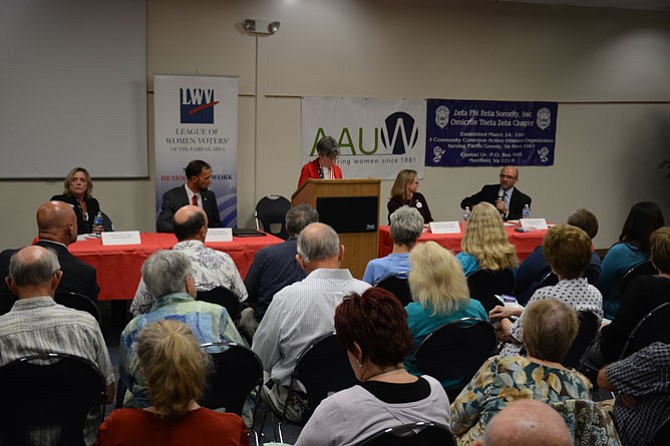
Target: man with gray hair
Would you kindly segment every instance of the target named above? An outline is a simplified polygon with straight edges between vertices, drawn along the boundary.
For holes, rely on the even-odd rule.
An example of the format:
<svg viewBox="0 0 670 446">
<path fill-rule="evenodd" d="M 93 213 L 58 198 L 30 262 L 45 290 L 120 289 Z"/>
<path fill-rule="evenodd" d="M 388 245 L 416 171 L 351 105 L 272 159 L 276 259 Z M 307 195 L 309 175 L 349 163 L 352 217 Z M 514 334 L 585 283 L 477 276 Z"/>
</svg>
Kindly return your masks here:
<svg viewBox="0 0 670 446">
<path fill-rule="evenodd" d="M 30 246 L 20 250 L 11 257 L 9 268 L 9 275 L 6 279 L 7 285 L 19 298 L 10 311 L 0 317 L 0 367 L 25 356 L 47 353 L 59 353 L 72 355 L 92 361 L 98 368 L 103 376 L 107 385 L 107 398 L 109 403 L 113 402 L 115 377 L 108 352 L 98 322 L 88 313 L 64 307 L 55 303 L 53 297 L 63 275 L 57 256 L 53 251 L 40 246 Z M 96 414 L 91 414 L 90 421 L 84 424 L 84 434 L 87 444 L 93 444 L 97 435 Z M 59 434 L 47 428 L 35 433 L 40 439 L 39 444 L 57 444 L 57 439 L 52 438 Z"/>
<path fill-rule="evenodd" d="M 176 319 L 189 325 L 194 335 L 200 343 L 217 342 L 226 341 L 247 344 L 240 335 L 225 308 L 215 304 L 195 300 L 196 288 L 191 263 L 184 253 L 164 250 L 155 253 L 144 262 L 142 269 L 142 278 L 150 294 L 157 297 L 150 312 L 137 316 L 129 322 L 121 334 L 119 358 L 120 379 L 127 389 L 123 403 L 124 407 L 147 407 L 151 405 L 146 381 L 140 370 L 137 350 L 140 333 L 145 326 L 154 322 L 167 319 Z"/>
<path fill-rule="evenodd" d="M 475 440 L 471 445 L 476 446 L 510 446 L 542 444 L 542 446 L 573 446 L 574 441 L 563 417 L 555 410 L 545 403 L 530 399 L 522 399 L 509 404 L 490 421 L 483 436 Z"/>
<path fill-rule="evenodd" d="M 243 310 L 240 322 L 240 328 L 249 339 L 253 338 L 256 330 L 275 294 L 286 286 L 304 279 L 305 272 L 296 259 L 297 247 L 297 236 L 307 225 L 318 221 L 318 212 L 310 205 L 299 205 L 289 209 L 285 217 L 285 223 L 289 238 L 282 244 L 268 246 L 257 252 L 248 271 L 244 282 L 249 296 L 246 302 L 251 306 Z"/>
<path fill-rule="evenodd" d="M 261 397 L 277 411 L 282 410 L 290 382 L 290 377 L 299 355 L 311 342 L 324 335 L 334 331 L 334 310 L 348 293 L 355 292 L 360 294 L 370 287 L 367 283 L 354 279 L 348 269 L 339 269 L 345 248 L 340 244 L 338 235 L 330 226 L 320 223 L 312 223 L 303 229 L 297 237 L 297 260 L 308 275 L 305 279 L 284 288 L 275 295 L 253 338 L 252 348 L 261 358 L 265 370 L 270 376 L 271 382 L 263 387 Z M 290 403 L 286 413 L 289 420 L 296 421 L 300 419 L 302 406 L 298 403 Z"/>
<path fill-rule="evenodd" d="M 423 231 L 423 218 L 417 209 L 406 206 L 402 206 L 390 215 L 390 231 L 393 244 L 392 253 L 385 257 L 369 261 L 364 273 L 363 280 L 369 284 L 374 285 L 386 278 L 392 276 L 396 276 L 399 278 L 406 279 L 410 270 L 409 253 L 416 243 Z"/>
</svg>

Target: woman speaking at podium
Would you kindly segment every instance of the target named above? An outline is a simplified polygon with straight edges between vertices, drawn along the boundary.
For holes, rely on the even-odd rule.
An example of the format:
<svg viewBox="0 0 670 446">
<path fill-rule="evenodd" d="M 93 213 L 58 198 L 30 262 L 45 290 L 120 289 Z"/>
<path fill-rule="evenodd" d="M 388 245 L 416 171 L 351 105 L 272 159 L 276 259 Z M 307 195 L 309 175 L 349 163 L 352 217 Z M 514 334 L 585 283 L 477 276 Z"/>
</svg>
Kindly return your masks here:
<svg viewBox="0 0 670 446">
<path fill-rule="evenodd" d="M 308 178 L 319 179 L 342 179 L 342 172 L 340 168 L 336 163 L 339 152 L 339 148 L 337 143 L 333 137 L 329 136 L 325 136 L 318 141 L 317 148 L 318 157 L 312 161 L 304 165 L 301 170 L 300 178 L 298 184 L 298 189 Z"/>
</svg>

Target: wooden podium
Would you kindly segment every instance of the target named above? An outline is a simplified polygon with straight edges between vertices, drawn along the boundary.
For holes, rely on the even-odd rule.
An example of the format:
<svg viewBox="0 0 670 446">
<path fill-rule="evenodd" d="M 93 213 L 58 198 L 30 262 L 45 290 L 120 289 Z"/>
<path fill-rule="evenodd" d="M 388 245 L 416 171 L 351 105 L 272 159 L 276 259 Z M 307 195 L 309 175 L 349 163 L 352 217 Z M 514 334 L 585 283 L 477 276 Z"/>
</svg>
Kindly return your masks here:
<svg viewBox="0 0 670 446">
<path fill-rule="evenodd" d="M 308 179 L 292 196 L 292 205 L 305 204 L 311 205 L 319 211 L 321 222 L 328 224 L 336 230 L 345 249 L 342 267 L 350 269 L 353 276 L 357 278 L 362 278 L 368 261 L 377 257 L 378 253 L 379 233 L 379 213 L 380 179 L 356 179 L 324 180 Z"/>
</svg>

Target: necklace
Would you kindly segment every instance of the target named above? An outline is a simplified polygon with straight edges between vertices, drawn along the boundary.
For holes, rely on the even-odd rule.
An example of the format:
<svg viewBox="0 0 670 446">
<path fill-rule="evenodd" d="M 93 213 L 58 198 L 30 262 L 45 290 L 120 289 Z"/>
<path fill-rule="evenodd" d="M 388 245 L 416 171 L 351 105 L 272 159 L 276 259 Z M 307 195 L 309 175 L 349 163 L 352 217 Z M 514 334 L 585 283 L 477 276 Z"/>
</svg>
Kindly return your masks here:
<svg viewBox="0 0 670 446">
<path fill-rule="evenodd" d="M 396 367 L 379 372 L 368 377 L 364 380 L 365 382 L 369 381 L 373 378 L 375 378 L 398 370 L 403 369 L 403 366 L 396 366 Z"/>
</svg>

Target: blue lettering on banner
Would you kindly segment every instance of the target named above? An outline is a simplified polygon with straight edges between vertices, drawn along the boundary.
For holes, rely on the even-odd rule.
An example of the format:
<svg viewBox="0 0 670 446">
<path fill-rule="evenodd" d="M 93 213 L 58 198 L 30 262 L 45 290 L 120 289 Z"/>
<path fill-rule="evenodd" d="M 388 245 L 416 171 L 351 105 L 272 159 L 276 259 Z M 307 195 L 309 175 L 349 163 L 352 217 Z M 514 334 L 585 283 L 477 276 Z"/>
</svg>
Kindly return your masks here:
<svg viewBox="0 0 670 446">
<path fill-rule="evenodd" d="M 525 102 L 427 99 L 427 119 L 426 150 L 425 165 L 458 167 L 471 166 L 525 165 L 551 166 L 554 161 L 558 104 L 554 102 Z"/>
<path fill-rule="evenodd" d="M 192 88 L 179 88 L 180 110 L 180 122 L 183 124 L 214 124 L 214 107 L 219 101 L 214 101 L 214 89 Z"/>
</svg>

